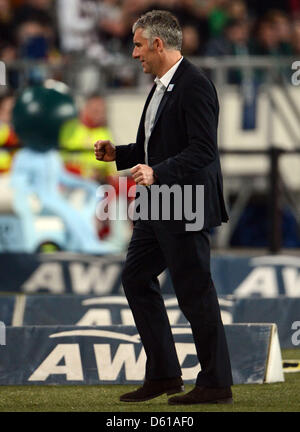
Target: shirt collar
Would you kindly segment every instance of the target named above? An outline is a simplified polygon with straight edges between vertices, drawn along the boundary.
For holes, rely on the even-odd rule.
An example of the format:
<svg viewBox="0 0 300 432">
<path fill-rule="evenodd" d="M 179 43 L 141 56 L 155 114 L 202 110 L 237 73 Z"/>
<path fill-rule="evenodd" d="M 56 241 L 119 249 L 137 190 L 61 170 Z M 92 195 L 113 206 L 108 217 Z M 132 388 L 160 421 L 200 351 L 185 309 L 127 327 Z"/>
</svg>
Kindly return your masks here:
<svg viewBox="0 0 300 432">
<path fill-rule="evenodd" d="M 181 57 L 181 59 L 174 64 L 161 78 L 156 77 L 155 80 L 154 80 L 158 87 L 161 87 L 162 85 L 166 88 L 167 88 L 175 73 L 180 64 L 183 59 L 183 57 Z"/>
</svg>

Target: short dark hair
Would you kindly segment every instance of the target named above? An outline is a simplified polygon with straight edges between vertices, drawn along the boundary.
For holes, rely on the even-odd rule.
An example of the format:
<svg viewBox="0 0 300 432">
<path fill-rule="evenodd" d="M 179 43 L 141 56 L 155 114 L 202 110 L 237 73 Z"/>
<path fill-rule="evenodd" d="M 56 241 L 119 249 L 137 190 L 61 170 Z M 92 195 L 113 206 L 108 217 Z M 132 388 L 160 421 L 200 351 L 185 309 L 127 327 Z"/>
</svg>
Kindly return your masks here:
<svg viewBox="0 0 300 432">
<path fill-rule="evenodd" d="M 144 29 L 144 34 L 147 39 L 149 39 L 151 46 L 153 42 L 155 37 L 159 37 L 165 44 L 166 48 L 178 50 L 180 51 L 182 46 L 182 31 L 178 19 L 171 13 L 167 11 L 163 10 L 153 10 L 146 13 L 139 18 L 134 24 L 132 28 L 133 34 L 139 28 Z"/>
</svg>

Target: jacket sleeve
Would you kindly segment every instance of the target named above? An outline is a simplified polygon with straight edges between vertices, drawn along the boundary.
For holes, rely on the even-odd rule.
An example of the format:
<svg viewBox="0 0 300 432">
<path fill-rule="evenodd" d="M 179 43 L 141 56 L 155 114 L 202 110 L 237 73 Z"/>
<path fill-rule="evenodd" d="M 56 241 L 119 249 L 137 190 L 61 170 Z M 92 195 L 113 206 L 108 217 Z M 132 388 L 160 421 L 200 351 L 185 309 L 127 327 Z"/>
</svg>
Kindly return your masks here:
<svg viewBox="0 0 300 432">
<path fill-rule="evenodd" d="M 188 143 L 183 143 L 183 150 L 179 153 L 152 167 L 156 174 L 160 183 L 170 185 L 178 183 L 185 177 L 195 174 L 214 161 L 217 156 L 217 136 L 218 114 L 219 109 L 217 95 L 214 86 L 207 78 L 199 76 L 190 83 L 186 88 L 182 100 L 182 106 L 179 108 L 183 116 Z"/>
<path fill-rule="evenodd" d="M 132 143 L 132 144 L 116 146 L 116 162 L 117 170 L 122 170 L 130 168 L 138 164 L 139 163 L 137 147 L 136 143 Z"/>
</svg>

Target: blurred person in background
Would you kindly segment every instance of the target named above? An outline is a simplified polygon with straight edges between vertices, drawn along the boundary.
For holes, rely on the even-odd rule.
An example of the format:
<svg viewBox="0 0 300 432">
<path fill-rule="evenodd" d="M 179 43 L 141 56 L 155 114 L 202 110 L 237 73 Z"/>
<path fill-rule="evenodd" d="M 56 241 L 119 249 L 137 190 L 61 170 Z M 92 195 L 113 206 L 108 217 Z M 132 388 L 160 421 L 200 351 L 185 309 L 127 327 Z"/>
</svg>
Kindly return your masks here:
<svg viewBox="0 0 300 432">
<path fill-rule="evenodd" d="M 183 38 L 182 49 L 182 54 L 186 56 L 197 56 L 201 54 L 202 50 L 202 46 L 200 36 L 198 30 L 197 32 L 197 28 L 191 25 L 186 25 L 182 27 Z"/>
<path fill-rule="evenodd" d="M 234 0 L 229 2 L 228 3 L 226 10 L 227 8 L 227 13 L 229 18 L 231 19 L 242 20 L 246 20 L 248 17 L 248 9 L 245 1 L 243 0 Z"/>
<path fill-rule="evenodd" d="M 7 85 L 12 89 L 17 89 L 17 88 L 19 84 L 18 71 L 15 69 L 11 67 L 11 65 L 17 58 L 17 47 L 15 43 L 14 42 L 4 41 L 0 40 L 0 61 L 4 62 L 6 66 L 6 77 Z"/>
<path fill-rule="evenodd" d="M 244 20 L 231 19 L 226 23 L 223 35 L 210 40 L 207 46 L 205 54 L 209 56 L 235 56 L 244 57 L 250 55 L 250 33 L 248 21 Z M 256 126 L 256 116 L 257 88 L 256 77 L 251 69 L 246 70 L 239 68 L 232 67 L 228 69 L 227 82 L 231 84 L 235 84 L 239 85 L 241 100 L 242 98 L 242 122 L 241 127 L 245 130 L 254 129 Z"/>
<path fill-rule="evenodd" d="M 210 39 L 206 47 L 205 55 L 210 56 L 232 56 L 248 54 L 249 50 L 249 25 L 247 21 L 241 20 L 231 19 L 227 21 L 227 22 L 221 35 L 215 38 Z"/>
<path fill-rule="evenodd" d="M 27 59 L 47 59 L 49 50 L 49 37 L 51 33 L 51 28 L 48 23 L 46 23 L 35 17 L 31 18 L 30 17 L 20 23 L 17 28 L 17 39 L 20 57 Z"/>
<path fill-rule="evenodd" d="M 14 94 L 11 92 L 7 92 L 0 96 L 0 173 L 7 172 L 10 170 L 12 159 L 15 151 L 11 151 L 18 147 L 19 143 L 18 139 L 13 129 L 12 124 L 12 112 L 15 100 Z M 7 150 L 10 149 L 10 151 Z"/>
<path fill-rule="evenodd" d="M 294 24 L 292 32 L 292 45 L 293 55 L 298 56 L 300 56 L 300 21 L 298 21 Z"/>
<path fill-rule="evenodd" d="M 273 10 L 273 9 L 268 12 L 267 16 L 273 26 L 278 38 L 278 52 L 277 56 L 293 56 L 292 35 L 292 21 L 286 12 L 279 10 Z M 288 83 L 292 82 L 291 81 L 291 76 L 292 72 L 289 63 L 288 65 L 278 64 L 276 71 L 278 72 L 277 79 L 279 80 L 283 80 Z"/>
<path fill-rule="evenodd" d="M 249 25 L 247 21 L 242 20 L 230 19 L 226 24 L 221 36 L 211 39 L 206 46 L 205 55 L 210 56 L 242 56 L 249 55 Z M 229 68 L 227 79 L 230 84 L 241 84 L 243 77 L 242 70 L 237 68 Z"/>
<path fill-rule="evenodd" d="M 195 56 L 199 55 L 203 52 L 204 46 L 209 36 L 209 29 L 207 17 L 202 7 L 204 3 L 200 3 L 194 0 L 183 0 L 179 1 L 177 0 L 169 10 L 176 15 L 182 28 L 183 34 L 183 54 L 190 56 Z"/>
<path fill-rule="evenodd" d="M 59 55 L 58 49 L 57 18 L 55 15 L 55 0 L 25 0 L 24 3 L 15 10 L 15 23 L 17 30 L 24 24 L 32 22 L 39 23 L 43 30 L 39 32 L 42 33 L 46 40 L 43 44 L 48 46 L 47 60 L 51 62 Z"/>
<path fill-rule="evenodd" d="M 126 66 L 127 51 L 131 49 L 131 24 L 135 15 L 136 3 L 132 5 L 126 1 L 116 0 L 100 0 L 98 3 L 98 12 L 99 16 L 98 23 L 98 33 L 101 43 L 106 51 L 105 63 L 116 65 L 121 64 L 123 67 L 114 68 L 114 73 L 107 81 L 108 86 L 119 87 L 132 86 L 136 80 L 136 75 L 130 66 Z M 139 7 L 141 7 L 141 2 L 137 2 Z"/>
<path fill-rule="evenodd" d="M 17 45 L 12 42 L 0 40 L 0 60 L 4 62 L 6 65 L 15 60 L 16 60 L 17 56 Z"/>
<path fill-rule="evenodd" d="M 276 29 L 271 19 L 267 16 L 263 16 L 260 20 L 257 21 L 254 27 L 252 45 L 251 53 L 255 55 L 270 55 L 275 56 L 280 55 L 280 39 Z"/>
<path fill-rule="evenodd" d="M 208 13 L 206 8 L 210 2 L 208 1 L 199 2 L 194 0 L 183 0 L 177 2 L 177 5 L 174 11 L 182 27 L 184 34 L 188 41 L 189 46 L 193 40 L 195 45 L 197 45 L 195 39 L 198 39 L 198 48 L 194 48 L 194 55 L 199 55 L 203 50 L 205 44 L 209 37 L 209 28 L 207 16 Z M 196 31 L 198 35 L 196 38 Z M 185 42 L 183 41 L 183 42 L 185 46 Z"/>
<path fill-rule="evenodd" d="M 118 63 L 125 64 L 119 51 L 120 43 L 116 41 L 122 33 L 123 22 L 115 18 L 114 28 L 112 30 L 112 18 L 105 29 L 106 33 L 111 32 L 106 39 L 103 35 L 101 27 L 101 5 L 99 0 L 57 0 L 56 5 L 56 12 L 58 24 L 58 35 L 60 48 L 65 60 L 70 63 L 77 62 L 74 78 L 76 83 L 72 85 L 80 92 L 85 95 L 97 91 L 102 86 L 101 75 L 98 65 L 109 67 L 111 66 L 115 67 Z M 125 67 L 118 69 L 115 75 L 119 76 L 114 80 L 112 76 L 112 85 L 117 86 L 127 81 L 131 82 L 132 77 L 128 76 L 128 72 Z M 89 61 L 85 62 L 85 58 L 95 60 L 94 62 Z M 118 12 L 116 7 L 115 12 Z"/>
<path fill-rule="evenodd" d="M 19 58 L 32 61 L 48 61 L 50 57 L 53 40 L 53 34 L 50 20 L 46 21 L 34 15 L 32 18 L 29 17 L 21 21 L 16 28 L 17 46 Z M 47 69 L 40 65 L 36 65 L 31 67 L 26 71 L 24 71 L 28 84 L 41 84 L 47 76 Z"/>
<path fill-rule="evenodd" d="M 0 42 L 13 42 L 14 38 L 13 28 L 13 24 L 14 20 L 13 11 L 9 0 L 0 0 Z"/>
<path fill-rule="evenodd" d="M 282 55 L 292 55 L 291 37 L 292 33 L 291 21 L 289 17 L 286 13 L 279 10 L 270 10 L 267 14 L 267 19 L 269 19 L 273 26 L 275 32 L 276 32 L 278 39 L 278 44 L 279 50 Z"/>
<path fill-rule="evenodd" d="M 128 24 L 128 20 L 125 11 L 124 3 L 119 0 L 101 0 L 98 5 L 99 17 L 99 30 L 101 39 L 107 48 L 113 51 L 120 51 L 126 48 L 130 31 L 130 27 Z"/>
<path fill-rule="evenodd" d="M 15 6 L 10 9 L 4 7 L 6 0 L 0 0 L 0 18 L 6 10 L 6 16 L 11 17 L 7 25 L 10 31 L 7 33 L 8 37 L 4 40 L 1 36 L 1 23 L 0 26 L 0 45 L 1 59 L 6 63 L 12 63 L 15 59 L 28 60 L 41 60 L 52 61 L 52 57 L 57 56 L 57 51 L 55 51 L 55 22 L 51 14 L 52 10 L 52 0 L 26 0 L 21 3 L 9 2 Z M 24 79 L 29 83 L 40 83 L 44 79 L 46 72 L 41 66 L 30 69 L 26 71 L 12 66 L 7 68 L 8 76 L 8 84 L 13 88 L 17 88 Z"/>
<path fill-rule="evenodd" d="M 213 0 L 211 5 L 214 5 L 208 15 L 208 21 L 210 30 L 210 34 L 212 37 L 216 37 L 222 34 L 226 27 L 226 23 L 230 20 L 246 20 L 248 16 L 248 11 L 247 6 L 244 0 Z"/>
<path fill-rule="evenodd" d="M 27 240 L 30 244 L 35 237 L 34 212 L 30 205 L 29 200 L 33 193 L 39 201 L 40 211 L 45 215 L 55 215 L 63 221 L 65 234 L 63 242 L 61 246 L 65 249 L 85 253 L 109 253 L 117 250 L 115 246 L 99 240 L 95 223 L 95 212 L 98 199 L 98 183 L 73 175 L 65 170 L 58 150 L 58 137 L 61 126 L 64 122 L 77 116 L 76 108 L 72 98 L 66 91 L 62 92 L 52 88 L 46 88 L 41 86 L 27 87 L 17 98 L 13 111 L 13 123 L 16 131 L 24 147 L 15 156 L 12 167 L 11 184 L 15 192 L 15 205 L 21 220 L 28 225 L 24 229 L 28 235 Z M 84 192 L 84 197 L 79 207 L 74 206 L 72 199 L 68 199 L 71 190 Z"/>
<path fill-rule="evenodd" d="M 226 23 L 228 19 L 228 15 L 227 8 L 229 1 L 227 0 L 213 0 L 212 5 L 212 7 L 208 14 L 208 21 L 210 33 L 211 37 L 216 37 L 222 34 L 223 31 Z"/>
<path fill-rule="evenodd" d="M 271 70 L 276 75 L 278 80 L 286 79 L 290 79 L 290 68 L 280 64 L 280 57 L 290 55 L 292 54 L 292 49 L 291 45 L 288 41 L 287 37 L 290 38 L 289 33 L 286 29 L 286 24 L 278 24 L 277 17 L 274 22 L 274 15 L 268 13 L 256 22 L 253 29 L 253 37 L 251 42 L 250 53 L 256 56 L 270 56 L 277 60 L 277 66 Z M 267 78 L 267 72 L 258 68 L 255 72 L 257 81 L 263 83 Z M 284 15 L 280 16 L 284 18 Z"/>
<path fill-rule="evenodd" d="M 118 179 L 115 162 L 110 162 L 96 161 L 94 155 L 94 143 L 97 139 L 108 140 L 113 140 L 112 135 L 107 123 L 107 115 L 106 102 L 103 96 L 97 93 L 91 95 L 86 98 L 83 104 L 78 118 L 72 119 L 63 124 L 59 135 L 60 153 L 64 161 L 65 166 L 68 171 L 101 184 L 110 184 L 115 187 L 118 203 L 121 203 L 124 214 L 127 210 L 127 196 L 119 196 Z M 100 238 L 106 240 L 122 249 L 127 243 L 131 227 L 124 216 L 123 221 L 101 221 L 96 218 L 96 226 Z M 130 186 L 135 183 L 128 178 Z"/>
<path fill-rule="evenodd" d="M 107 123 L 106 103 L 104 98 L 98 94 L 91 94 L 85 101 L 83 105 L 78 118 L 70 120 L 63 125 L 59 137 L 60 147 L 67 169 L 84 177 L 92 179 L 101 183 L 107 182 L 107 177 L 116 174 L 115 162 L 108 163 L 96 161 L 94 155 L 94 143 L 97 139 L 108 140 L 112 140 L 112 136 Z M 74 153 L 64 151 L 78 151 L 80 153 Z M 80 152 L 81 149 L 91 150 Z"/>
<path fill-rule="evenodd" d="M 96 57 L 98 55 L 103 62 L 107 54 L 103 46 L 100 42 L 98 33 L 99 29 L 99 17 L 98 0 L 57 0 L 56 5 L 56 12 L 58 23 L 58 27 L 61 50 L 65 53 L 80 56 Z"/>
</svg>

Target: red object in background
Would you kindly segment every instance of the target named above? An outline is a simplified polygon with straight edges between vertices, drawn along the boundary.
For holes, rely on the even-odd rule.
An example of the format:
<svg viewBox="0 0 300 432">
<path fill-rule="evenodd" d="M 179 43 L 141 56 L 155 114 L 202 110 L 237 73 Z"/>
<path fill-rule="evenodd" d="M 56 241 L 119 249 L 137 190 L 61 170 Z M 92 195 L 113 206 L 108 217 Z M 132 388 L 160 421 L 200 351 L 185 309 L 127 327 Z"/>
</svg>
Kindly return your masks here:
<svg viewBox="0 0 300 432">
<path fill-rule="evenodd" d="M 105 221 L 100 229 L 99 228 L 98 235 L 100 239 L 105 239 L 105 238 L 110 232 L 109 225 L 108 221 Z"/>
<path fill-rule="evenodd" d="M 19 145 L 18 137 L 17 136 L 13 129 L 10 129 L 9 134 L 7 140 L 3 146 L 2 146 L 3 148 L 8 147 L 18 147 Z"/>
<path fill-rule="evenodd" d="M 73 173 L 71 174 L 81 175 L 81 171 L 79 167 L 77 166 L 79 165 L 73 165 L 72 163 L 68 162 L 65 163 L 65 168 L 67 171 Z"/>
<path fill-rule="evenodd" d="M 117 196 L 119 195 L 119 176 L 108 176 L 107 180 L 109 185 L 111 185 L 115 188 Z M 127 181 L 127 196 L 128 200 L 132 201 L 132 198 L 128 198 L 128 193 L 129 189 L 133 186 L 136 186 L 136 184 L 133 179 L 132 177 L 128 176 L 126 177 Z"/>
<path fill-rule="evenodd" d="M 0 149 L 10 149 L 9 154 L 10 152 L 10 158 L 14 158 L 13 157 L 18 148 L 20 148 L 20 144 L 17 136 L 13 129 L 10 126 L 9 131 L 9 133 L 7 137 L 5 142 L 1 144 Z M 1 166 L 0 169 L 0 173 L 6 173 L 10 170 L 10 166 L 11 162 L 5 166 Z"/>
</svg>

